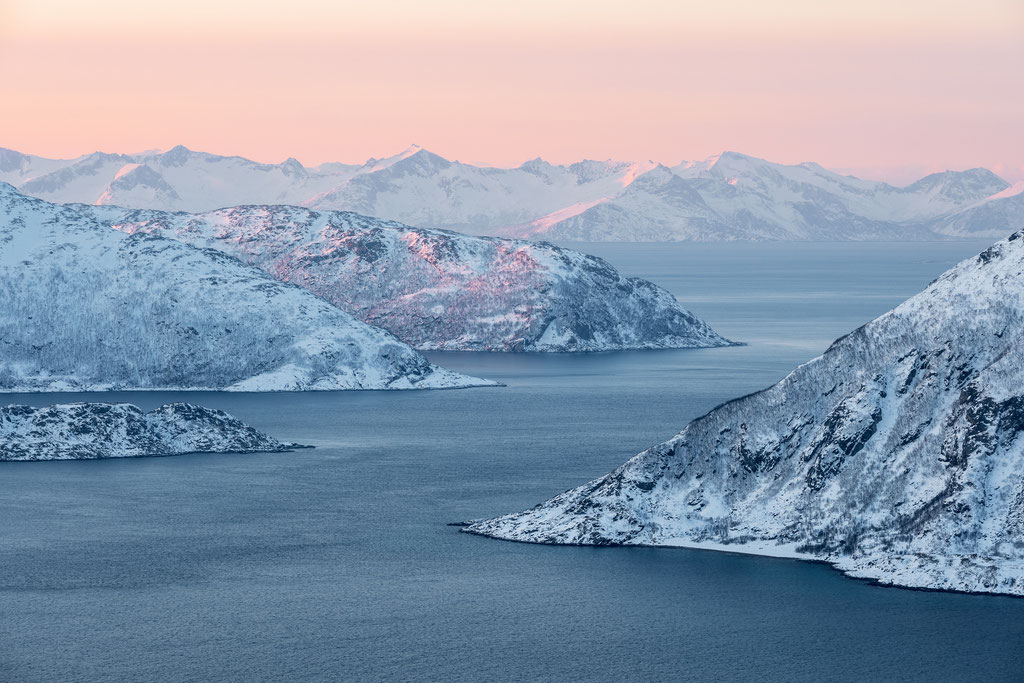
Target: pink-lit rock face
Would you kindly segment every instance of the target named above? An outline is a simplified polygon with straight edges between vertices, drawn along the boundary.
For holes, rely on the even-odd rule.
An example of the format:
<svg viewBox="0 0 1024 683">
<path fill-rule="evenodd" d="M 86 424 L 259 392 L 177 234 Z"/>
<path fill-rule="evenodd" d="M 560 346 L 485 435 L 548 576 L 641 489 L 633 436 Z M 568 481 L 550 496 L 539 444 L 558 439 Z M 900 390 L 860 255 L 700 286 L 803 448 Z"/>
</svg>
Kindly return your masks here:
<svg viewBox="0 0 1024 683">
<path fill-rule="evenodd" d="M 583 351 L 724 346 L 730 343 L 681 306 L 670 293 L 643 279 L 623 277 L 604 260 L 544 243 L 462 235 L 446 231 L 419 229 L 345 212 L 323 212 L 283 206 L 244 206 L 195 215 L 116 209 L 108 207 L 83 208 L 121 231 L 153 233 L 230 253 L 278 278 L 301 286 L 367 322 L 384 328 L 418 349 L 512 351 Z"/>
<path fill-rule="evenodd" d="M 11 391 L 96 391 L 118 389 L 176 389 L 254 391 L 445 388 L 491 384 L 437 367 L 388 332 L 366 324 L 302 289 L 277 281 L 260 270 L 217 251 L 200 249 L 155 235 L 121 233 L 98 221 L 90 207 L 60 206 L 22 195 L 0 182 L 0 389 Z"/>
</svg>

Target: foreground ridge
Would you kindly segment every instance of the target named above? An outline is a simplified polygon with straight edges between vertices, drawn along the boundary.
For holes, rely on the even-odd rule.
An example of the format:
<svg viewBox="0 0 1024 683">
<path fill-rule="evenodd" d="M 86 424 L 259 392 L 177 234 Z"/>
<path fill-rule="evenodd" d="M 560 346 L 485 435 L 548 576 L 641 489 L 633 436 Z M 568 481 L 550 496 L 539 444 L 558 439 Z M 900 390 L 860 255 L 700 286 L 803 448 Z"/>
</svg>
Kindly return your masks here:
<svg viewBox="0 0 1024 683">
<path fill-rule="evenodd" d="M 834 343 L 823 355 L 801 366 L 775 386 L 722 405 L 690 423 L 675 438 L 641 453 L 609 474 L 523 512 L 471 523 L 464 531 L 497 538 L 538 543 L 698 547 L 827 561 L 850 575 L 907 587 L 1024 595 L 1024 364 L 1019 353 L 1024 337 L 1024 234 L 1019 232 L 944 273 L 922 293 Z"/>
</svg>

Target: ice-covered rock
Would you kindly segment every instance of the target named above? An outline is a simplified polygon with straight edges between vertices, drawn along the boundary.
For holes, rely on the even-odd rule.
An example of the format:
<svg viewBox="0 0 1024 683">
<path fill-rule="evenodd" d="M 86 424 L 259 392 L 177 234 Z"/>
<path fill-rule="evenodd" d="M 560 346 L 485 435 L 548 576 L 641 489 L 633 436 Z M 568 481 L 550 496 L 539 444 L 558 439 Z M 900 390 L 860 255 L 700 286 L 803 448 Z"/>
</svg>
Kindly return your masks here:
<svg viewBox="0 0 1024 683">
<path fill-rule="evenodd" d="M 776 385 L 722 405 L 687 425 L 677 436 L 638 455 L 604 477 L 564 493 L 530 510 L 471 524 L 469 532 L 518 541 L 564 544 L 690 546 L 826 560 L 851 575 L 904 586 L 1024 595 L 1024 301 L 1024 234 L 1019 232 L 944 273 L 924 291 L 888 313 L 836 341 L 823 355 L 801 366 Z"/>
</svg>

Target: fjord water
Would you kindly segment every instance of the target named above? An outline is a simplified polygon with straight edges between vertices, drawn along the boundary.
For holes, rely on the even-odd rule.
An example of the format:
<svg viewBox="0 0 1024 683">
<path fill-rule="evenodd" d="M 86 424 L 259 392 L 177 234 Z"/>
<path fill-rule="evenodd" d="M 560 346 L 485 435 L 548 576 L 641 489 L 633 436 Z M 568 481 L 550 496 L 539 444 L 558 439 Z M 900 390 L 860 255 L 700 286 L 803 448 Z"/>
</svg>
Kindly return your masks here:
<svg viewBox="0 0 1024 683">
<path fill-rule="evenodd" d="M 978 242 L 930 244 L 585 245 L 630 275 L 643 275 L 668 288 L 720 332 L 749 345 L 722 349 L 569 355 L 433 354 L 432 359 L 454 369 L 503 381 L 508 387 L 452 391 L 279 394 L 154 393 L 7 395 L 2 400 L 37 405 L 70 400 L 123 400 L 149 408 L 171 400 L 189 400 L 228 411 L 279 438 L 315 445 L 316 449 L 285 454 L 209 455 L 85 462 L 1 463 L 0 680 L 528 680 L 777 679 L 1019 680 L 1024 670 L 1024 599 L 877 588 L 817 564 L 694 550 L 531 546 L 468 536 L 445 523 L 519 510 L 607 471 L 641 449 L 665 439 L 715 404 L 770 384 L 844 334 L 918 291 L 949 266 L 987 246 Z"/>
</svg>

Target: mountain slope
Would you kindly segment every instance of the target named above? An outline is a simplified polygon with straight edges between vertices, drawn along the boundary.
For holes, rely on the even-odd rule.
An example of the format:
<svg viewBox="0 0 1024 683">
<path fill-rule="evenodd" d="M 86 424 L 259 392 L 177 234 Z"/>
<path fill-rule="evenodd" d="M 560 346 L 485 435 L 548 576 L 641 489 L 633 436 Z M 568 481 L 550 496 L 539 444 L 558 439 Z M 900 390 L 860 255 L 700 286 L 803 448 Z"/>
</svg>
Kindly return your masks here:
<svg viewBox="0 0 1024 683">
<path fill-rule="evenodd" d="M 284 206 L 244 206 L 196 215 L 83 207 L 75 207 L 126 233 L 153 233 L 232 254 L 283 281 L 296 283 L 365 321 L 384 328 L 419 349 L 511 351 L 592 351 L 634 348 L 678 348 L 720 346 L 730 344 L 680 305 L 671 294 L 646 280 L 623 277 L 605 261 L 548 244 L 468 236 L 444 231 L 419 229 L 345 212 L 322 212 Z"/>
<path fill-rule="evenodd" d="M 485 382 L 440 369 L 388 333 L 366 325 L 298 287 L 283 284 L 225 254 L 150 235 L 125 235 L 94 219 L 91 207 L 55 205 L 19 194 L 8 185 L 0 184 L 0 391 L 73 391 L 119 389 L 209 389 L 244 391 L 429 388 L 477 385 Z"/>
<path fill-rule="evenodd" d="M 1020 222 L 1024 212 L 1024 182 L 1011 189 L 997 194 L 986 201 L 978 203 L 970 207 L 939 218 L 932 222 L 931 227 L 935 232 L 956 237 L 995 237 L 999 226 L 1014 222 Z"/>
<path fill-rule="evenodd" d="M 84 201 L 92 204 L 105 192 L 108 186 L 127 164 L 134 163 L 134 159 L 126 155 L 95 152 L 87 156 L 74 160 L 47 173 L 31 177 L 17 186 L 20 192 L 53 202 L 76 201 Z M 0 180 L 7 181 L 8 177 L 4 175 Z"/>
<path fill-rule="evenodd" d="M 524 236 L 538 236 L 547 239 L 569 241 L 671 241 L 686 239 L 701 241 L 743 237 L 743 233 L 735 232 L 718 213 L 711 209 L 690 182 L 672 173 L 667 167 L 660 166 L 639 176 L 616 198 L 600 202 L 572 216 L 554 221 L 547 217 L 512 231 Z"/>
<path fill-rule="evenodd" d="M 296 448 L 296 444 L 282 443 L 223 412 L 185 403 L 167 404 L 147 413 L 130 404 L 88 403 L 72 403 L 36 408 L 23 405 L 0 406 L 0 461 L 66 460 L 176 455 L 186 453 L 281 452 Z"/>
<path fill-rule="evenodd" d="M 1024 233 L 1016 233 L 975 258 L 960 263 L 906 303 L 839 340 L 823 354 L 764 391 L 726 403 L 693 422 L 671 440 L 639 454 L 608 475 L 560 495 L 531 510 L 473 524 L 468 531 L 499 538 L 544 543 L 692 546 L 822 559 L 851 574 L 897 585 L 1024 595 L 1024 365 L 1019 354 L 1024 337 Z"/>
</svg>

